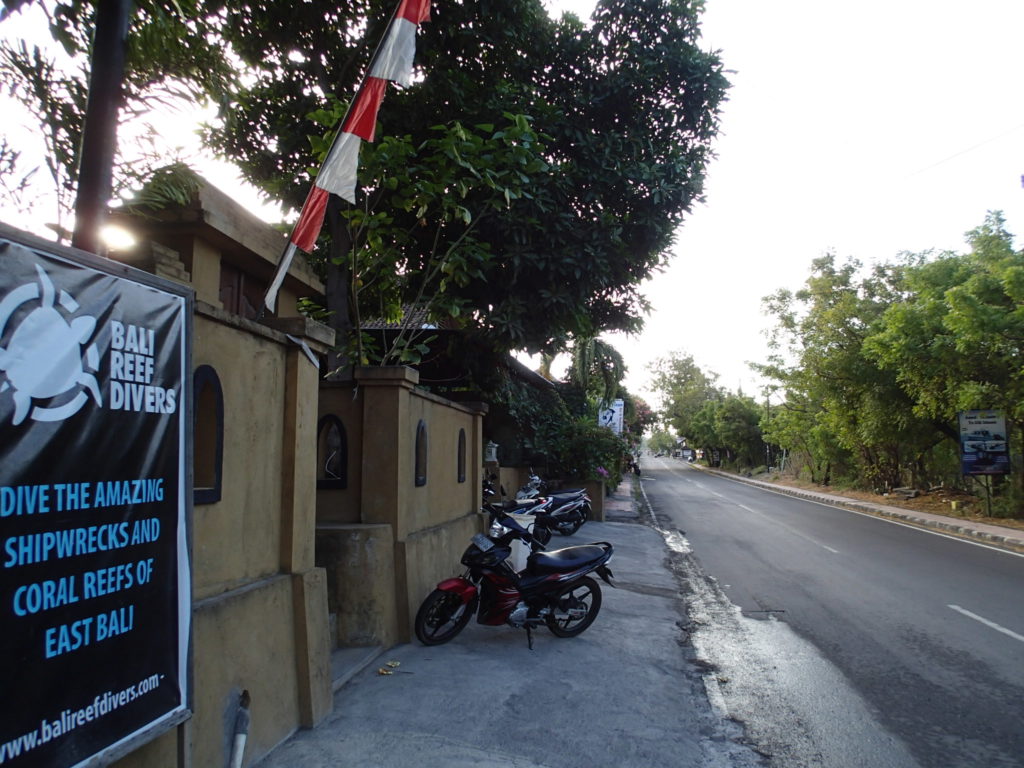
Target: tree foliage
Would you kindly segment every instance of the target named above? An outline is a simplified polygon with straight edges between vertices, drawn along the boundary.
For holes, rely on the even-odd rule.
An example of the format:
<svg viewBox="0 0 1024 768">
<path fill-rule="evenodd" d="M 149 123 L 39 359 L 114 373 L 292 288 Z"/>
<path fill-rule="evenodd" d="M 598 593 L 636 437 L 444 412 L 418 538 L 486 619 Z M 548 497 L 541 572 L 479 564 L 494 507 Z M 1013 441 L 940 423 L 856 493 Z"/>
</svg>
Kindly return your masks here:
<svg viewBox="0 0 1024 768">
<path fill-rule="evenodd" d="M 781 408 L 790 409 L 796 403 L 814 403 L 818 447 L 826 434 L 839 450 L 827 449 L 828 457 L 805 455 L 810 465 L 819 467 L 812 474 L 862 481 L 870 487 L 884 488 L 902 485 L 902 472 L 939 439 L 938 425 L 914 415 L 912 401 L 891 373 L 870 362 L 864 349 L 868 339 L 879 330 L 885 309 L 903 298 L 904 265 L 880 265 L 862 277 L 862 265 L 853 259 L 839 266 L 831 253 L 815 260 L 805 288 L 793 294 L 784 290 L 769 298 L 767 306 L 778 322 L 774 342 L 794 362 L 787 367 L 780 356 L 762 370 L 783 384 L 788 398 Z M 840 463 L 846 454 L 855 458 L 852 463 Z"/>
<path fill-rule="evenodd" d="M 921 259 L 906 271 L 907 299 L 890 306 L 878 331 L 868 346 L 868 354 L 887 371 L 892 371 L 914 401 L 917 413 L 949 424 L 958 411 L 979 408 L 1002 410 L 1018 429 L 1024 427 L 1024 269 L 1024 252 L 1014 250 L 1001 213 L 990 213 L 982 225 L 966 234 L 971 251 L 963 255 L 947 253 L 930 260 Z"/>
<path fill-rule="evenodd" d="M 685 439 L 689 447 L 702 449 L 709 460 L 717 452 L 720 461 L 738 466 L 753 467 L 766 462 L 761 427 L 764 411 L 752 398 L 726 391 L 716 385 L 717 375 L 700 368 L 689 354 L 677 351 L 655 362 L 652 366 L 652 386 L 661 394 L 662 404 L 661 419 L 675 430 L 676 434 Z"/>
<path fill-rule="evenodd" d="M 499 4 L 455 2 L 438 5 L 419 36 L 416 54 L 421 76 L 413 87 L 387 95 L 379 114 L 381 135 L 410 135 L 415 146 L 428 138 L 432 126 L 459 121 L 466 126 L 495 122 L 504 114 L 527 115 L 543 141 L 547 171 L 530 176 L 528 193 L 509 201 L 508 215 L 490 217 L 476 228 L 476 235 L 496 255 L 465 283 L 445 287 L 474 311 L 469 329 L 484 332 L 497 348 L 557 349 L 570 335 L 587 338 L 604 329 L 635 329 L 645 306 L 636 288 L 662 263 L 672 232 L 699 194 L 726 84 L 717 55 L 698 49 L 699 4 L 672 0 L 603 0 L 589 29 L 572 17 L 551 21 L 538 0 L 517 0 Z M 390 8 L 374 0 L 324 9 L 317 5 L 268 2 L 223 4 L 226 38 L 253 73 L 225 108 L 222 125 L 210 131 L 210 141 L 242 166 L 251 181 L 297 208 L 309 182 L 311 160 L 306 136 L 323 133 L 309 118 L 324 102 L 345 104 L 364 68 L 373 42 L 380 38 Z M 436 246 L 427 233 L 414 230 L 415 211 L 394 211 L 392 227 L 415 233 L 404 258 L 415 261 Z M 481 208 L 470 191 L 463 204 L 470 210 Z"/>
<path fill-rule="evenodd" d="M 568 373 L 568 381 L 583 390 L 597 412 L 606 408 L 619 396 L 621 382 L 626 372 L 626 365 L 620 352 L 611 344 L 595 337 L 577 338 L 572 348 L 572 361 Z"/>
<path fill-rule="evenodd" d="M 1015 250 L 1001 214 L 991 212 L 981 226 L 966 234 L 969 253 L 909 254 L 866 271 L 854 260 L 839 266 L 831 255 L 817 259 L 804 289 L 795 293 L 780 291 L 765 301 L 776 318 L 775 357 L 760 369 L 784 391 L 785 401 L 765 423 L 766 436 L 794 453 L 819 483 L 835 479 L 880 490 L 900 485 L 959 484 L 957 413 L 969 409 L 1003 410 L 1018 437 L 1024 427 L 1024 368 L 1021 364 L 1024 339 L 1024 253 Z"/>
<path fill-rule="evenodd" d="M 634 452 L 638 449 L 646 433 L 652 429 L 659 421 L 658 414 L 641 398 L 633 395 L 624 390 L 619 390 L 624 400 L 624 432 L 623 437 Z"/>
<path fill-rule="evenodd" d="M 457 315 L 468 331 L 486 337 L 495 349 L 559 349 L 572 337 L 589 338 L 606 329 L 637 329 L 646 305 L 637 287 L 663 263 L 674 231 L 700 194 L 727 83 L 717 54 L 699 48 L 700 3 L 687 0 L 601 0 L 588 27 L 572 16 L 551 21 L 539 0 L 482 3 L 456 0 L 435 6 L 417 41 L 417 79 L 412 87 L 388 94 L 380 113 L 380 135 L 406 138 L 423 164 L 436 126 L 499 124 L 505 115 L 526 115 L 539 139 L 532 164 L 544 163 L 543 173 L 522 169 L 523 194 L 505 198 L 506 212 L 474 222 L 474 238 L 491 256 L 435 288 L 448 297 L 437 304 L 474 309 Z M 388 22 L 394 0 L 363 0 L 331 5 L 260 0 L 247 1 L 146 0 L 138 3 L 130 34 L 123 114 L 128 119 L 146 114 L 157 102 L 215 100 L 220 106 L 219 118 L 206 130 L 206 141 L 272 198 L 298 209 L 332 129 L 321 124 L 325 115 L 340 119 Z M 5 41 L 2 67 L 16 94 L 35 111 L 48 139 L 49 168 L 68 208 L 75 185 L 78 141 L 85 100 L 84 57 L 90 46 L 93 4 L 82 0 L 43 0 L 52 34 L 77 64 L 71 73 L 52 68 L 45 52 Z M 387 249 L 403 239 L 401 260 L 421 275 L 463 235 L 456 227 L 416 226 L 423 218 L 413 206 L 396 208 L 375 227 Z M 444 187 L 434 184 L 434 210 L 490 211 L 493 187 Z M 364 147 L 367 162 L 376 163 L 389 178 L 408 180 L 408 153 Z M 175 157 L 149 164 L 121 163 L 123 185 L 139 183 L 133 172 L 171 164 Z M 411 280 L 393 298 L 413 303 L 422 286 Z M 334 287 L 328 308 L 347 315 L 350 309 Z M 407 200 L 424 191 L 404 187 L 388 190 Z M 359 194 L 371 198 L 379 189 L 373 179 Z M 385 263 L 384 252 L 363 263 Z M 346 241 L 337 253 L 349 255 L 351 243 Z M 333 234 L 347 239 L 346 227 Z"/>
<path fill-rule="evenodd" d="M 96 4 L 82 0 L 40 0 L 21 12 L 39 12 L 49 28 L 52 45 L 11 37 L 0 39 L 0 82 L 5 83 L 6 94 L 18 100 L 31 114 L 45 149 L 44 164 L 50 176 L 58 204 L 58 220 L 73 208 L 78 175 L 79 153 L 87 99 L 88 77 Z M 214 36 L 218 21 L 196 0 L 139 0 L 131 17 L 125 59 L 125 76 L 119 108 L 121 126 L 146 120 L 155 108 L 175 109 L 217 99 L 229 92 L 236 73 Z M 137 144 L 121 141 L 114 170 L 115 195 L 145 182 L 156 168 L 167 166 L 174 160 L 168 147 L 149 148 L 146 136 Z"/>
<path fill-rule="evenodd" d="M 593 415 L 575 415 L 566 404 L 565 394 L 574 394 L 576 388 L 559 387 L 548 389 L 539 389 L 506 375 L 495 391 L 492 403 L 505 410 L 518 426 L 524 449 L 533 466 L 551 478 L 582 480 L 606 480 L 613 488 L 620 481 L 623 460 L 629 453 L 629 444 L 610 430 L 597 424 Z"/>
<path fill-rule="evenodd" d="M 651 365 L 652 388 L 660 393 L 663 405 L 661 410 L 663 421 L 671 426 L 680 437 L 689 438 L 694 436 L 693 420 L 706 402 L 720 400 L 724 393 L 716 385 L 717 375 L 701 369 L 690 355 L 677 350 L 664 358 L 660 358 Z"/>
<path fill-rule="evenodd" d="M 463 327 L 480 331 L 478 314 L 457 289 L 480 277 L 496 256 L 490 243 L 478 235 L 482 223 L 493 217 L 506 216 L 509 202 L 526 195 L 530 179 L 548 167 L 539 156 L 538 137 L 524 117 L 507 115 L 502 125 L 486 124 L 469 127 L 458 122 L 433 128 L 431 137 L 416 146 L 410 136 L 388 136 L 364 149 L 362 172 L 365 193 L 359 204 L 340 213 L 347 227 L 348 252 L 343 258 L 348 273 L 354 329 L 352 358 L 363 364 L 416 363 L 427 348 L 425 324 L 435 328 L 446 320 L 455 320 Z M 367 317 L 399 327 L 385 348 L 370 349 L 370 336 L 361 330 Z M 405 228 L 396 226 L 396 215 L 413 213 Z"/>
<path fill-rule="evenodd" d="M 676 438 L 672 433 L 665 430 L 655 430 L 651 435 L 647 443 L 648 450 L 658 453 L 664 453 L 673 451 L 676 446 Z"/>
</svg>

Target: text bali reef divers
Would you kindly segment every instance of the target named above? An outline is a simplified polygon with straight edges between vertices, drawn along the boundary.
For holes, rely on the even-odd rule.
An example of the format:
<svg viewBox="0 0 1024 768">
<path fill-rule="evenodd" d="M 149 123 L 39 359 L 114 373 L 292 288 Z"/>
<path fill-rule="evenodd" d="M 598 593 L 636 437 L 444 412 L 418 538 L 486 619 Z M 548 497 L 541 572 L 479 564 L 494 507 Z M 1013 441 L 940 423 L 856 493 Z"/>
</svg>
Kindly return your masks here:
<svg viewBox="0 0 1024 768">
<path fill-rule="evenodd" d="M 165 388 L 153 383 L 156 340 L 154 331 L 144 327 L 111 320 L 110 380 L 110 386 L 108 407 L 112 410 L 166 414 L 174 414 L 177 404 L 177 394 L 174 388 Z"/>
</svg>

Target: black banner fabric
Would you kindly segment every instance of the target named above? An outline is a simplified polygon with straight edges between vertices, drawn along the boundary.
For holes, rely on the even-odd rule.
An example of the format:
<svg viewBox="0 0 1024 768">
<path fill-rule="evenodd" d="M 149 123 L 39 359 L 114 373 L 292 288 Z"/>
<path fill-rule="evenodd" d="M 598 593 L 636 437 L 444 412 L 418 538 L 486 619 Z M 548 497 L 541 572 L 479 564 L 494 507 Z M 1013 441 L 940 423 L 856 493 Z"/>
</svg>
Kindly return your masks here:
<svg viewBox="0 0 1024 768">
<path fill-rule="evenodd" d="M 2 698 L 0 705 L 0 765 L 73 766 L 141 734 L 186 707 L 190 585 L 186 529 L 186 298 L 58 255 L 0 240 L 0 587 Z"/>
</svg>

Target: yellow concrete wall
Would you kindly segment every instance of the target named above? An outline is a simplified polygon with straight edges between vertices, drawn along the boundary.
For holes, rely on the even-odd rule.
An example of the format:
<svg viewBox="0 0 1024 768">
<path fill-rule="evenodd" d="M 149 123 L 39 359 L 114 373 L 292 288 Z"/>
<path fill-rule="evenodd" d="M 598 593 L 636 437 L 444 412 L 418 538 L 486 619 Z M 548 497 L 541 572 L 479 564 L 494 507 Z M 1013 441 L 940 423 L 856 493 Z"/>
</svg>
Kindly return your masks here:
<svg viewBox="0 0 1024 768">
<path fill-rule="evenodd" d="M 192 653 L 192 719 L 118 761 L 117 768 L 192 768 L 227 765 L 239 695 L 244 688 L 252 694 L 252 724 L 243 765 L 250 765 L 299 727 L 317 725 L 332 707 L 326 572 L 313 564 L 316 508 L 316 435 L 319 371 L 287 334 L 300 338 L 321 355 L 333 344 L 333 331 L 294 315 L 298 296 L 322 298 L 323 286 L 301 257 L 293 262 L 279 297 L 280 316 L 258 325 L 223 310 L 219 298 L 222 264 L 227 262 L 255 280 L 269 282 L 286 239 L 213 187 L 204 184 L 190 204 L 158 210 L 145 217 L 122 217 L 141 245 L 136 252 L 118 255 L 126 262 L 190 285 L 196 293 L 192 353 L 192 366 L 211 365 L 216 372 L 223 392 L 223 456 L 221 498 L 217 503 L 195 506 L 192 515 L 193 636 Z"/>
<path fill-rule="evenodd" d="M 425 423 L 428 443 L 427 484 L 419 487 L 414 486 L 412 471 L 408 479 L 410 490 L 406 512 L 398 533 L 400 539 L 420 530 L 445 523 L 478 509 L 480 505 L 480 493 L 479 472 L 480 457 L 473 454 L 474 415 L 447 401 L 414 390 L 409 397 L 408 428 L 406 432 L 407 443 L 403 448 L 409 456 L 410 466 L 415 465 L 415 443 L 417 426 L 421 420 Z M 457 447 L 460 428 L 466 433 L 466 479 L 461 483 L 457 481 Z"/>
<path fill-rule="evenodd" d="M 349 488 L 345 491 L 319 491 L 317 503 L 317 564 L 327 569 L 332 612 L 338 617 L 337 639 L 341 645 L 389 644 L 409 640 L 411 623 L 420 602 L 439 579 L 460 571 L 459 559 L 472 534 L 483 529 L 478 512 L 480 505 L 482 442 L 482 411 L 415 389 L 418 374 L 406 368 L 361 368 L 356 371 L 356 395 L 350 387 L 322 386 L 319 414 L 333 413 L 343 421 L 349 440 Z M 428 454 L 425 486 L 415 486 L 416 434 L 421 420 L 426 426 Z M 466 433 L 465 480 L 458 482 L 458 441 L 460 429 Z M 386 551 L 382 530 L 390 537 L 391 553 Z"/>
<path fill-rule="evenodd" d="M 356 373 L 363 403 L 363 436 L 361 450 L 361 482 L 363 489 L 360 508 L 362 523 L 379 523 L 391 525 L 397 540 L 403 539 L 408 499 L 413 487 L 414 452 L 413 441 L 415 426 L 409 427 L 409 401 L 414 384 L 418 381 L 418 375 L 410 369 L 364 368 Z"/>
<path fill-rule="evenodd" d="M 500 488 L 504 488 L 507 499 L 514 499 L 518 490 L 526 483 L 529 478 L 529 468 L 525 467 L 506 467 L 504 466 L 495 468 L 494 465 L 489 465 L 486 469 L 487 472 L 497 474 L 500 482 L 494 482 L 495 490 L 500 492 Z"/>
<path fill-rule="evenodd" d="M 296 576 L 280 575 L 195 603 L 193 617 L 194 665 L 193 718 L 178 730 L 169 732 L 114 764 L 119 768 L 176 768 L 180 766 L 227 766 L 233 744 L 233 729 L 241 691 L 249 691 L 251 722 L 242 765 L 253 764 L 303 724 L 302 690 L 297 679 L 295 665 L 288 662 L 301 655 L 292 623 L 286 619 L 296 613 Z M 319 612 L 326 612 L 326 591 L 322 590 Z M 327 653 L 325 636 L 320 654 Z M 330 690 L 330 680 L 325 678 L 326 691 Z M 179 743 L 184 745 L 183 754 L 179 755 Z"/>
<path fill-rule="evenodd" d="M 327 579 L 324 569 L 313 567 L 315 397 L 318 374 L 297 347 L 278 335 L 207 306 L 195 318 L 194 366 L 212 365 L 220 380 L 224 403 L 224 445 L 221 501 L 195 507 L 193 515 L 193 571 L 194 593 L 193 634 L 193 718 L 174 732 L 147 744 L 118 763 L 118 768 L 226 765 L 232 740 L 231 727 L 243 688 L 252 695 L 252 727 L 246 749 L 246 765 L 252 764 L 299 727 L 314 725 L 331 711 L 330 639 L 328 635 Z"/>
<path fill-rule="evenodd" d="M 243 333 L 208 316 L 196 315 L 193 366 L 212 365 L 221 381 L 224 404 L 224 446 L 222 495 L 219 503 L 195 506 L 193 518 L 194 596 L 199 600 L 254 580 L 276 573 L 280 570 L 282 473 L 281 437 L 284 426 L 283 400 L 286 347 L 272 338 Z"/>
<path fill-rule="evenodd" d="M 301 285 L 297 286 L 291 283 L 284 283 L 279 292 L 275 311 L 278 317 L 292 317 L 299 316 L 299 312 L 297 308 L 298 299 L 307 297 L 309 293 L 308 289 Z"/>
<path fill-rule="evenodd" d="M 400 581 L 398 632 L 403 642 L 411 641 L 413 621 L 420 604 L 442 579 L 461 574 L 464 568 L 459 561 L 473 534 L 483 531 L 486 523 L 484 515 L 473 513 L 448 521 L 444 524 L 412 533 L 396 547 L 396 560 L 399 566 L 398 573 L 404 576 L 404 590 Z"/>
<path fill-rule="evenodd" d="M 300 720 L 295 664 L 286 662 L 295 659 L 296 649 L 291 617 L 294 613 L 291 578 L 281 575 L 248 586 L 236 592 L 218 596 L 197 604 L 194 613 L 194 715 L 192 723 L 192 761 L 194 766 L 221 766 L 227 764 L 238 697 L 244 688 L 252 696 L 250 736 L 246 746 L 247 764 L 256 756 L 263 755 L 295 730 Z"/>
<path fill-rule="evenodd" d="M 319 374 L 298 347 L 278 334 L 207 305 L 198 305 L 194 323 L 193 366 L 212 365 L 222 386 L 224 410 L 224 445 L 221 501 L 193 508 L 193 717 L 175 733 L 159 738 L 119 761 L 118 768 L 196 766 L 221 766 L 227 764 L 238 697 L 244 688 L 252 695 L 252 723 L 244 765 L 251 764 L 300 727 L 316 725 L 331 709 L 330 639 L 328 635 L 326 573 L 314 567 L 316 394 Z"/>
<path fill-rule="evenodd" d="M 218 308 L 223 308 L 220 301 L 220 263 L 221 255 L 220 250 L 201 239 L 194 239 L 192 243 L 191 276 L 191 283 L 196 293 L 196 299 L 205 302 Z"/>
<path fill-rule="evenodd" d="M 183 740 L 187 742 L 190 724 L 187 722 L 178 728 L 167 732 L 121 759 L 112 764 L 118 768 L 146 768 L 150 766 L 165 766 L 169 768 L 178 767 L 179 741 Z"/>
<path fill-rule="evenodd" d="M 336 617 L 336 644 L 341 647 L 379 646 L 388 647 L 398 642 L 398 616 L 396 606 L 395 567 L 395 548 L 392 530 L 390 525 L 328 524 L 317 526 L 317 564 L 326 569 L 329 604 Z"/>
<path fill-rule="evenodd" d="M 590 481 L 580 482 L 580 487 L 585 487 L 591 500 L 592 515 L 590 519 L 595 521 L 602 522 L 606 520 L 604 502 L 605 486 L 604 482 Z"/>
</svg>

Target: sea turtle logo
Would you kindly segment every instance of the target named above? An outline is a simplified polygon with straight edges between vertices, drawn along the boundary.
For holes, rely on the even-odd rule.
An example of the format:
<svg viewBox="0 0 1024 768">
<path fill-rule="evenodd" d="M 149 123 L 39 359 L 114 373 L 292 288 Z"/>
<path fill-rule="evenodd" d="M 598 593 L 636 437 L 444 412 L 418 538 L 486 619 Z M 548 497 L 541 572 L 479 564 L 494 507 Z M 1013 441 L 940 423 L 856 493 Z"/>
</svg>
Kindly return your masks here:
<svg viewBox="0 0 1024 768">
<path fill-rule="evenodd" d="M 39 281 L 19 286 L 6 295 L 0 303 L 0 340 L 5 338 L 8 324 L 15 312 L 24 304 L 37 303 L 20 321 L 11 335 L 6 348 L 0 347 L 0 370 L 3 374 L 0 393 L 12 388 L 15 408 L 12 423 L 18 426 L 29 414 L 35 421 L 60 421 L 76 413 L 88 400 L 89 393 L 99 407 L 103 404 L 96 378 L 85 369 L 98 370 L 99 356 L 95 343 L 83 348 L 97 326 L 95 318 L 85 315 L 74 317 L 80 306 L 71 295 L 62 289 L 58 292 L 42 268 L 36 265 Z M 65 401 L 57 405 L 33 405 L 33 400 L 51 400 L 55 398 Z M 62 396 L 72 396 L 68 401 Z"/>
</svg>

